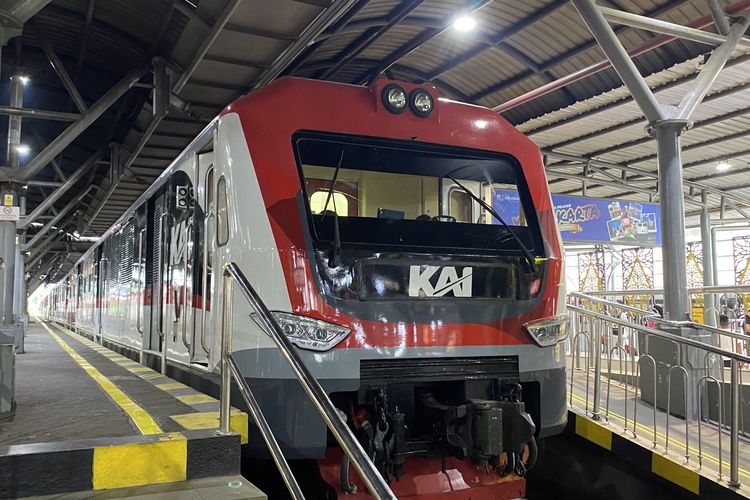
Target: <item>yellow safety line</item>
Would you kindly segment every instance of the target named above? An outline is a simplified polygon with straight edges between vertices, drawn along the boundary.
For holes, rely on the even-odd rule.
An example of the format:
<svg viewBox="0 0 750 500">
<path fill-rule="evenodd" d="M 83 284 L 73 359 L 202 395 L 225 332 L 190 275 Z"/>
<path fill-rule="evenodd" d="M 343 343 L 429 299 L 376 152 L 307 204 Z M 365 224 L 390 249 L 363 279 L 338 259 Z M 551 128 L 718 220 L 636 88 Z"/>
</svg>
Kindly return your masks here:
<svg viewBox="0 0 750 500">
<path fill-rule="evenodd" d="M 120 389 L 112 382 L 102 374 L 74 350 L 57 334 L 48 327 L 46 323 L 40 322 L 47 331 L 58 343 L 79 365 L 93 379 L 97 382 L 100 386 L 121 409 L 128 415 L 138 428 L 142 434 L 160 434 L 164 432 L 145 410 L 132 400 Z"/>
<path fill-rule="evenodd" d="M 704 452 L 702 454 L 702 458 L 714 463 L 718 466 L 719 462 L 718 458 Z M 637 423 L 637 428 L 649 433 L 649 436 L 653 436 L 653 429 L 641 423 Z M 670 438 L 670 443 L 675 443 L 676 447 L 684 450 L 685 443 L 675 438 Z M 608 414 L 623 422 L 625 421 L 625 418 L 621 415 L 611 410 Z M 742 468 L 738 468 L 739 473 L 746 477 L 750 478 L 750 472 Z M 722 470 L 728 470 L 730 465 L 728 461 L 722 459 Z M 573 394 L 573 398 L 579 402 L 585 404 L 585 398 Z M 657 430 L 656 434 L 658 438 L 666 440 L 666 436 Z M 698 456 L 698 449 L 688 446 L 689 451 Z M 628 423 L 632 422 L 632 418 L 628 418 Z M 642 435 L 638 436 L 645 439 Z M 593 402 L 589 401 L 589 405 Z M 583 417 L 588 418 L 588 416 Z"/>
</svg>

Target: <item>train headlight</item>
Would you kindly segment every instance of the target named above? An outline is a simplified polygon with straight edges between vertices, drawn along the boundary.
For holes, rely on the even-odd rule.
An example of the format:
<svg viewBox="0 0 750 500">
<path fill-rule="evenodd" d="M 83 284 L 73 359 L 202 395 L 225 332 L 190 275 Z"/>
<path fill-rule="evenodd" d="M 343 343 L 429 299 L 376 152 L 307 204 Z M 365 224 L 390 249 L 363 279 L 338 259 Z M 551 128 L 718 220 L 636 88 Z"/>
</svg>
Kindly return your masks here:
<svg viewBox="0 0 750 500">
<path fill-rule="evenodd" d="M 383 88 L 382 95 L 382 100 L 384 105 L 391 113 L 398 114 L 402 113 L 407 107 L 407 93 L 401 86 L 394 84 L 389 84 Z"/>
<path fill-rule="evenodd" d="M 564 340 L 568 337 L 568 331 L 569 321 L 567 315 L 558 315 L 553 317 L 529 322 L 523 325 L 524 327 L 534 340 L 538 344 L 543 347 L 555 345 L 557 343 Z"/>
<path fill-rule="evenodd" d="M 334 347 L 349 334 L 350 329 L 339 325 L 303 316 L 280 312 L 272 312 L 273 316 L 279 324 L 283 332 L 292 343 L 300 348 L 317 351 L 326 351 Z"/>
<path fill-rule="evenodd" d="M 432 112 L 434 108 L 434 100 L 431 94 L 422 89 L 416 89 L 409 95 L 409 106 L 414 114 L 420 117 L 428 117 Z"/>
</svg>

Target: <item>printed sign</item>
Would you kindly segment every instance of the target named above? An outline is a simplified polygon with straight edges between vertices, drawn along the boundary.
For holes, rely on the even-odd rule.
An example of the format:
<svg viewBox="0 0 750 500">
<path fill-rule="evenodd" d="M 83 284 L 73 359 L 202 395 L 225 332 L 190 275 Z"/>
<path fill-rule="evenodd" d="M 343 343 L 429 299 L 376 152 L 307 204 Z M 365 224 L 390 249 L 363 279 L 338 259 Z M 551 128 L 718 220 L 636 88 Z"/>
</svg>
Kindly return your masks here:
<svg viewBox="0 0 750 500">
<path fill-rule="evenodd" d="M 0 221 L 18 221 L 20 212 L 19 207 L 4 206 L 0 208 Z"/>
<path fill-rule="evenodd" d="M 14 198 L 12 194 L 5 194 L 3 197 L 3 205 L 6 206 L 12 206 L 14 203 Z"/>
<path fill-rule="evenodd" d="M 651 246 L 661 246 L 659 204 L 561 195 L 551 195 L 558 228 L 564 241 Z M 507 223 L 516 225 L 520 224 L 520 208 L 518 192 L 495 189 L 493 193 L 492 206 Z"/>
</svg>

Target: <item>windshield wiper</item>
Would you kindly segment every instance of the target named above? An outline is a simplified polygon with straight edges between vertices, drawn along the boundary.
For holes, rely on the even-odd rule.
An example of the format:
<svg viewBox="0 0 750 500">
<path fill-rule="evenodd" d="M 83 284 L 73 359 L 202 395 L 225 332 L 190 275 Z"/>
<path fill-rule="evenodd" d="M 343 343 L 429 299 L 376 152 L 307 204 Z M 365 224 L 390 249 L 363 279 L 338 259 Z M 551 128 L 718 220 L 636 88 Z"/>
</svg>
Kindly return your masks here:
<svg viewBox="0 0 750 500">
<path fill-rule="evenodd" d="M 494 217 L 495 217 L 516 243 L 519 249 L 523 252 L 524 256 L 527 261 L 532 272 L 536 272 L 536 265 L 534 256 L 515 233 L 495 210 L 486 202 L 477 196 L 469 189 L 450 176 L 446 176 L 454 183 Z"/>
<path fill-rule="evenodd" d="M 334 266 L 339 266 L 338 258 L 341 252 L 341 244 L 339 228 L 339 220 L 334 198 L 333 213 L 334 221 L 333 242 L 329 262 Z M 338 175 L 341 168 L 344 156 L 344 150 L 342 150 L 341 155 L 329 187 L 327 197 L 322 212 L 321 222 L 325 219 L 328 206 L 329 203 L 333 197 Z"/>
</svg>

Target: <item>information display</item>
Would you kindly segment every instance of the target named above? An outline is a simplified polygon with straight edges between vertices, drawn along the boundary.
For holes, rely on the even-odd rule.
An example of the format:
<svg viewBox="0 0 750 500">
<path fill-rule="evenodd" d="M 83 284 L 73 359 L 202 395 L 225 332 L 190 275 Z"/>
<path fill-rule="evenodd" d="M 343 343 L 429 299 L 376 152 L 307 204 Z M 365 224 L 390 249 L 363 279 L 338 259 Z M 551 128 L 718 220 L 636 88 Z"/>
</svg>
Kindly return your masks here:
<svg viewBox="0 0 750 500">
<path fill-rule="evenodd" d="M 600 243 L 647 246 L 661 246 L 659 204 L 562 195 L 551 195 L 558 227 L 563 240 L 573 242 Z M 518 192 L 496 188 L 493 192 L 492 206 L 508 224 L 519 225 L 521 215 Z"/>
</svg>

